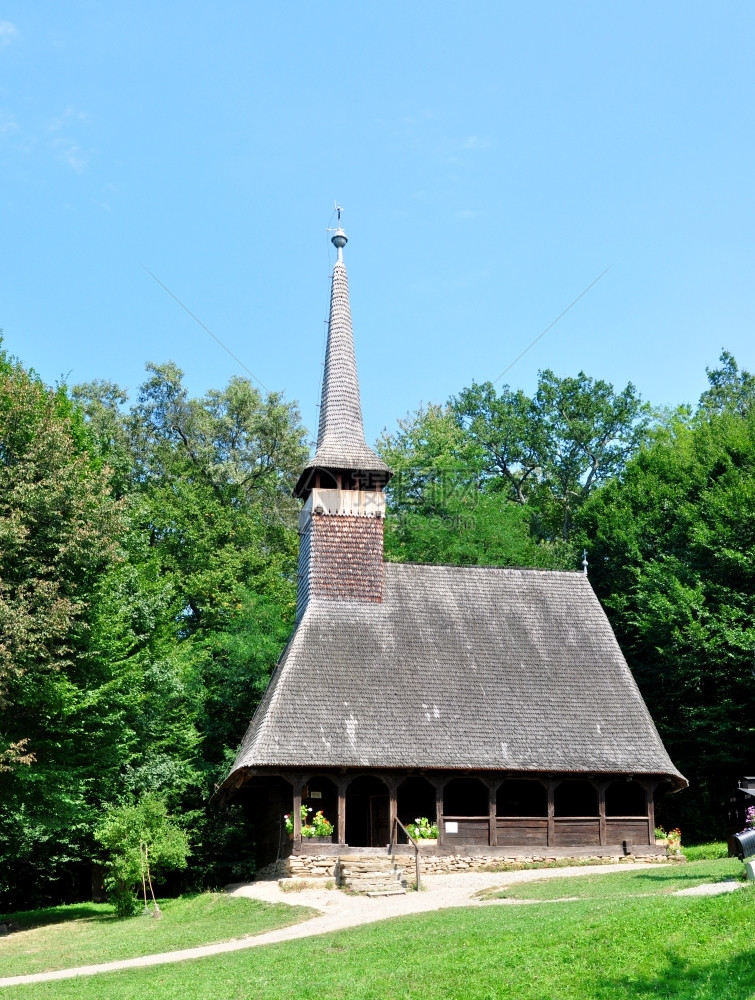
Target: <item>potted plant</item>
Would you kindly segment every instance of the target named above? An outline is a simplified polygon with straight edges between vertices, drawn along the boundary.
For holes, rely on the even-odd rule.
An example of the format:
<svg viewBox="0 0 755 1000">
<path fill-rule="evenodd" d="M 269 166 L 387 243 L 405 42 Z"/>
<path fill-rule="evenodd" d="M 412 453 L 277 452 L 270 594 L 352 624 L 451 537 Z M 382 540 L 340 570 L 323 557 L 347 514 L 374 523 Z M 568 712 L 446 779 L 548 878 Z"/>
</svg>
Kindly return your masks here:
<svg viewBox="0 0 755 1000">
<path fill-rule="evenodd" d="M 671 857 L 680 856 L 681 854 L 681 832 L 679 828 L 676 828 L 667 832 L 667 856 Z"/>
<path fill-rule="evenodd" d="M 314 836 L 312 833 L 304 832 L 310 829 L 308 822 L 308 815 L 313 810 L 302 804 L 300 811 L 301 819 L 301 835 L 304 837 Z M 284 815 L 285 830 L 289 836 L 289 839 L 293 839 L 294 824 L 293 813 Z"/>
<path fill-rule="evenodd" d="M 309 823 L 303 821 L 302 826 L 302 837 L 316 843 L 331 843 L 334 830 L 333 824 L 325 818 L 322 810 L 318 810 L 314 815 Z M 307 812 L 312 813 L 311 807 Z M 303 820 L 306 818 L 303 813 Z M 302 810 L 306 809 L 303 805 Z"/>
<path fill-rule="evenodd" d="M 431 824 L 427 817 L 417 817 L 414 822 L 407 824 L 406 828 L 413 839 L 419 842 L 421 846 L 431 847 L 437 845 L 438 839 L 438 826 L 434 823 Z"/>
</svg>

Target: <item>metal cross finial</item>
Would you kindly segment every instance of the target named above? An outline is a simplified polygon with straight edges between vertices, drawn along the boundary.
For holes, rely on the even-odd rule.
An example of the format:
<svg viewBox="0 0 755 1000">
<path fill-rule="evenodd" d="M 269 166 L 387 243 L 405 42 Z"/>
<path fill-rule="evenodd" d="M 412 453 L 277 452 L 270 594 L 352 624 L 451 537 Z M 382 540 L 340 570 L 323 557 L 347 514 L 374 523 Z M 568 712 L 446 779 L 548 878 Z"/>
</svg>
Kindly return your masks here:
<svg viewBox="0 0 755 1000">
<path fill-rule="evenodd" d="M 348 241 L 345 233 L 341 226 L 341 214 L 344 207 L 334 201 L 334 210 L 337 214 L 337 227 L 334 231 L 330 229 L 327 231 L 334 232 L 331 241 L 337 249 L 339 262 L 343 262 L 343 248 Z"/>
</svg>

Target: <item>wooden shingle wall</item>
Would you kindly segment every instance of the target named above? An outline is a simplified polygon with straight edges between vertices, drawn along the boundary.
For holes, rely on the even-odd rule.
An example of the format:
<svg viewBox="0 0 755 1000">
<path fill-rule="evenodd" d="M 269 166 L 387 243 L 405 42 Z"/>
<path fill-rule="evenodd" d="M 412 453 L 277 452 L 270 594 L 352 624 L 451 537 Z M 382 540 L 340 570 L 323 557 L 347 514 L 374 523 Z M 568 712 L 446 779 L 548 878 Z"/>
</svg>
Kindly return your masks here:
<svg viewBox="0 0 755 1000">
<path fill-rule="evenodd" d="M 303 612 L 310 599 L 315 597 L 381 603 L 383 596 L 383 519 L 363 516 L 314 514 L 302 534 L 299 570 L 299 617 Z"/>
</svg>

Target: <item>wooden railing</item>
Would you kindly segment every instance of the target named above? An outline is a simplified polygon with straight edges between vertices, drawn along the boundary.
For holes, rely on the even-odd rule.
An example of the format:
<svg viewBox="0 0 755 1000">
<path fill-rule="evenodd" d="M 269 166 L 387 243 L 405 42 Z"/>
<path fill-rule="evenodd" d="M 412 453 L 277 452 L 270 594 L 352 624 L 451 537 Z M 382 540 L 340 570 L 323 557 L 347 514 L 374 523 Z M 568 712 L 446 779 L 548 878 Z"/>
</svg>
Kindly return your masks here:
<svg viewBox="0 0 755 1000">
<path fill-rule="evenodd" d="M 401 821 L 396 816 L 391 831 L 390 845 L 389 846 L 392 854 L 393 848 L 397 843 L 397 837 L 399 826 L 414 847 L 415 851 L 416 883 L 417 891 L 421 891 L 421 882 L 419 852 L 419 844 L 409 833 Z"/>
</svg>

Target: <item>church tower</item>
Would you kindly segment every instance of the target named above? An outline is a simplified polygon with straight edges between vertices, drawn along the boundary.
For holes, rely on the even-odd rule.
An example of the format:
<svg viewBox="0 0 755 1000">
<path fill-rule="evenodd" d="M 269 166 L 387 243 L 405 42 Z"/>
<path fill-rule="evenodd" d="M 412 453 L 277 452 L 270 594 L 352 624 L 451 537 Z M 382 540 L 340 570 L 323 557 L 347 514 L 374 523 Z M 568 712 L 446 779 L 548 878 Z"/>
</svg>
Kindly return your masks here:
<svg viewBox="0 0 755 1000">
<path fill-rule="evenodd" d="M 385 488 L 392 472 L 365 441 L 353 337 L 347 275 L 342 253 L 348 238 L 339 227 L 332 238 L 338 254 L 332 277 L 327 343 L 316 453 L 303 471 L 293 493 L 305 501 L 299 520 L 300 543 L 298 581 L 297 620 L 302 616 L 311 597 L 380 603 L 383 595 L 383 521 L 385 513 Z"/>
</svg>

